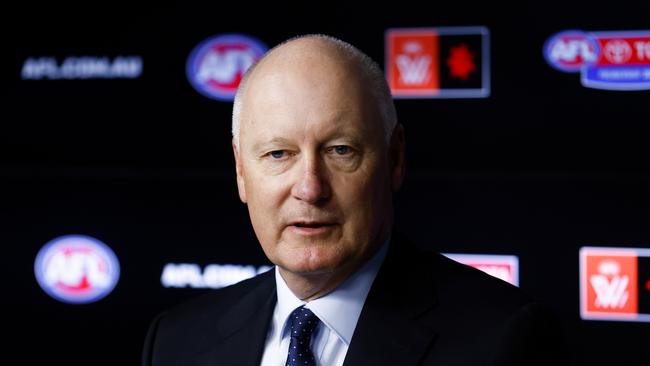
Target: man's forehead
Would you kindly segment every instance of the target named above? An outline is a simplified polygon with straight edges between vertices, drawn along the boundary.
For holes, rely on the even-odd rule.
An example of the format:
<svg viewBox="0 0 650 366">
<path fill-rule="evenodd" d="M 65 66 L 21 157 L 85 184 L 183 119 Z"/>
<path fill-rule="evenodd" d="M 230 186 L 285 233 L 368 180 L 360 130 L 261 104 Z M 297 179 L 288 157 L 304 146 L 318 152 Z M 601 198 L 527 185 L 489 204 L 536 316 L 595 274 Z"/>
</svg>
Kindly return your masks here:
<svg viewBox="0 0 650 366">
<path fill-rule="evenodd" d="M 262 121 L 295 121 L 304 124 L 309 124 L 319 122 L 335 122 L 346 119 L 362 119 L 372 107 L 373 101 L 364 85 L 353 76 L 345 76 L 341 74 L 321 73 L 313 69 L 278 69 L 258 74 L 251 82 L 246 91 L 245 100 L 241 113 L 241 124 L 257 125 Z"/>
<path fill-rule="evenodd" d="M 370 121 L 364 120 L 362 114 L 353 114 L 340 111 L 327 118 L 317 119 L 286 117 L 276 114 L 258 118 L 252 118 L 246 121 L 241 133 L 244 139 L 256 143 L 271 141 L 295 142 L 304 140 L 325 141 L 336 138 L 345 137 L 355 139 L 371 135 L 374 124 Z"/>
</svg>

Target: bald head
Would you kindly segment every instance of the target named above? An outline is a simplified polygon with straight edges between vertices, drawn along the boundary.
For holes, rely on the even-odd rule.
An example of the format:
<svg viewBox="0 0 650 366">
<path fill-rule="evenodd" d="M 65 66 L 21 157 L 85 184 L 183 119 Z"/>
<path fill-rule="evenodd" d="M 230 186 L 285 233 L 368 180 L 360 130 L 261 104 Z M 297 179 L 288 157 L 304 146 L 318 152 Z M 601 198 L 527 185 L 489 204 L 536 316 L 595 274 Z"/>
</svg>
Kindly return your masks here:
<svg viewBox="0 0 650 366">
<path fill-rule="evenodd" d="M 270 50 L 261 60 L 248 70 L 241 82 L 234 101 L 232 121 L 232 130 L 234 145 L 239 146 L 241 126 L 247 118 L 246 106 L 257 99 L 250 97 L 262 82 L 275 82 L 275 88 L 318 88 L 327 85 L 332 89 L 333 84 L 337 90 L 322 90 L 325 92 L 351 93 L 361 93 L 368 101 L 369 106 L 375 110 L 378 118 L 371 121 L 377 123 L 376 128 L 380 129 L 388 143 L 397 121 L 396 113 L 390 91 L 380 67 L 370 58 L 352 45 L 335 38 L 323 35 L 307 35 L 294 38 L 284 42 Z M 290 78 L 304 82 L 303 86 L 289 83 Z"/>
</svg>

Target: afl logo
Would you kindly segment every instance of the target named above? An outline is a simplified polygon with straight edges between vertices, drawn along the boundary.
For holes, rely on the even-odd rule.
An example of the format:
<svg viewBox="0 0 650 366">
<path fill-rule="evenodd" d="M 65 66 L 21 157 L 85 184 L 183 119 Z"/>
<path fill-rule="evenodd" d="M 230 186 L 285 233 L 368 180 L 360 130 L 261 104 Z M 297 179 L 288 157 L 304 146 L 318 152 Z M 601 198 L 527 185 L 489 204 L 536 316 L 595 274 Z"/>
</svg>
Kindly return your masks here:
<svg viewBox="0 0 650 366">
<path fill-rule="evenodd" d="M 222 101 L 233 101 L 238 86 L 244 74 L 268 49 L 262 42 L 249 36 L 232 34 L 226 34 L 207 39 L 198 45 L 191 53 L 188 59 L 186 69 L 188 80 L 197 91 L 207 97 Z"/>
<path fill-rule="evenodd" d="M 82 304 L 97 301 L 109 294 L 118 282 L 120 270 L 118 261 L 113 251 L 103 243 L 96 239 L 81 235 L 67 235 L 53 240 L 44 245 L 37 255 L 35 263 L 35 273 L 38 283 L 47 294 L 60 301 L 68 303 Z"/>
<path fill-rule="evenodd" d="M 596 62 L 600 51 L 597 42 L 591 37 L 585 33 L 580 31 L 565 31 L 557 34 L 550 38 L 546 43 L 544 47 L 544 55 L 548 63 L 556 69 L 566 72 L 579 72 L 584 65 Z"/>
</svg>

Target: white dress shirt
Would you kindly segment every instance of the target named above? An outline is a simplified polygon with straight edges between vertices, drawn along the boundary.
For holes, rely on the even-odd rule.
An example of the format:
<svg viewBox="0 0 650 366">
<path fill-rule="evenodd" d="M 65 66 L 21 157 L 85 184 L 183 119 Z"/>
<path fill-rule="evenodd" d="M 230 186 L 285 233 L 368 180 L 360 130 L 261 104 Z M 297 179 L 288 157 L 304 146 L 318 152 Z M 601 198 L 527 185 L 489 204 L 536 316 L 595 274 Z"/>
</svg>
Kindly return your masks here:
<svg viewBox="0 0 650 366">
<path fill-rule="evenodd" d="M 371 286 L 384 259 L 387 251 L 388 245 L 388 240 L 373 257 L 354 274 L 331 292 L 324 296 L 308 302 L 301 300 L 295 296 L 279 273 L 278 267 L 274 268 L 277 291 L 277 300 L 265 345 L 261 366 L 284 366 L 286 362 L 290 340 L 289 327 L 287 320 L 292 311 L 303 305 L 308 308 L 322 321 L 312 336 L 311 348 L 318 366 L 342 366 L 359 317 Z"/>
</svg>

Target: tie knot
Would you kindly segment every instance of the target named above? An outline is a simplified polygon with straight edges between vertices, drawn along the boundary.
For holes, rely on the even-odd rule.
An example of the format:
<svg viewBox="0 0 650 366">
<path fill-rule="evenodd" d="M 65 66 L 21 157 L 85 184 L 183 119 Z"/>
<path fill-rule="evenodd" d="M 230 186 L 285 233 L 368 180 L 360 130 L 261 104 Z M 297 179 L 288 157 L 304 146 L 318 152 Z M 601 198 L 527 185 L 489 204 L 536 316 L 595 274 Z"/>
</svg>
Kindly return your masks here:
<svg viewBox="0 0 650 366">
<path fill-rule="evenodd" d="M 320 321 L 318 317 L 310 310 L 302 306 L 293 311 L 290 316 L 291 322 L 291 337 L 296 337 L 302 339 L 310 339 L 314 331 L 318 325 Z"/>
</svg>

